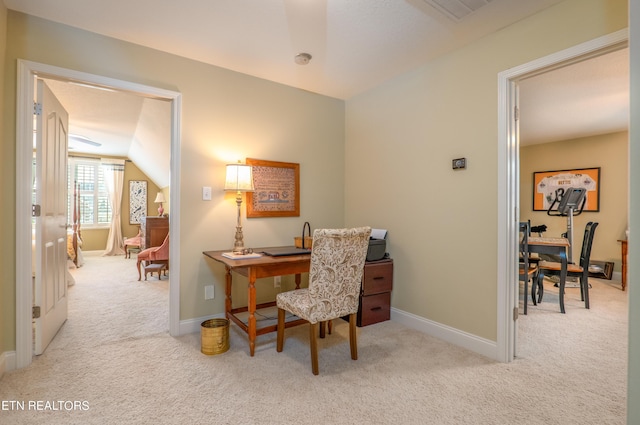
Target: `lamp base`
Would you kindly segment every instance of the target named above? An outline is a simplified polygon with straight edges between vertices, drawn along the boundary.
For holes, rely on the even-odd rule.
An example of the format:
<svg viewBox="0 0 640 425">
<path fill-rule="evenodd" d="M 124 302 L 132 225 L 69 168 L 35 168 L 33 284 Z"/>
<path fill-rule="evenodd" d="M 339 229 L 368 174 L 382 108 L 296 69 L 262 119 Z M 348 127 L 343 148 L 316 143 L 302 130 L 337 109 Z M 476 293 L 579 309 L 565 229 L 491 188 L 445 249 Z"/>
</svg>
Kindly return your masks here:
<svg viewBox="0 0 640 425">
<path fill-rule="evenodd" d="M 236 229 L 234 246 L 232 252 L 235 254 L 243 254 L 245 250 L 243 239 L 242 227 L 237 225 Z"/>
<path fill-rule="evenodd" d="M 162 205 L 161 203 L 158 209 L 158 215 L 159 217 L 163 217 L 164 215 L 164 207 L 163 209 Z"/>
</svg>

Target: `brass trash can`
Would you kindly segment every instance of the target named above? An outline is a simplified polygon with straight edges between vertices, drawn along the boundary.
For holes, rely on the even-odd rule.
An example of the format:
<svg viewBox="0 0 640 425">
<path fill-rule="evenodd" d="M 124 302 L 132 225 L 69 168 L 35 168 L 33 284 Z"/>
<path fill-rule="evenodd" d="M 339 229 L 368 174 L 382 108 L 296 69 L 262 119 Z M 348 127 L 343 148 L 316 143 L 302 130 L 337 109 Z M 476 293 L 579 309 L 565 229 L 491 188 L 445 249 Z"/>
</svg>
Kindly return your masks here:
<svg viewBox="0 0 640 425">
<path fill-rule="evenodd" d="M 229 348 L 229 319 L 210 319 L 201 323 L 201 353 L 208 355 L 213 355 L 226 352 Z"/>
</svg>

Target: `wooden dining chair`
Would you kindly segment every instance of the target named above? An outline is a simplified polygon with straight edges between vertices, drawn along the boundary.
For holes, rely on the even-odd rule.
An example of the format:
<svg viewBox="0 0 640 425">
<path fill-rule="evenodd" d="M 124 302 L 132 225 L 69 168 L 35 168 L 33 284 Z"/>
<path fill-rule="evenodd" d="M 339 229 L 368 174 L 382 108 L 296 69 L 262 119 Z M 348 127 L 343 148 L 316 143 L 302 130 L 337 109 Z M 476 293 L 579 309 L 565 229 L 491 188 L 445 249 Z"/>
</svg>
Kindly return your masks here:
<svg viewBox="0 0 640 425">
<path fill-rule="evenodd" d="M 351 359 L 357 360 L 356 318 L 359 305 L 359 297 L 363 272 L 371 230 L 370 226 L 347 229 L 315 229 L 313 236 L 313 245 L 311 255 L 308 288 L 298 289 L 278 294 L 276 300 L 278 311 L 277 336 L 277 352 L 282 352 L 284 344 L 285 310 L 309 322 L 310 351 L 313 375 L 319 374 L 317 339 L 319 325 L 349 315 L 349 336 Z"/>
<path fill-rule="evenodd" d="M 599 223 L 595 222 L 588 222 L 585 228 L 579 264 L 567 264 L 567 277 L 574 277 L 578 278 L 580 283 L 581 299 L 585 304 L 585 308 L 589 310 L 589 294 L 588 271 L 593 240 L 596 229 Z M 538 276 L 532 288 L 532 297 L 537 299 L 541 303 L 544 292 L 543 280 L 545 276 L 552 275 L 559 276 L 561 272 L 561 263 L 557 262 L 541 261 L 538 265 Z M 565 283 L 562 279 L 559 283 L 559 301 L 561 313 L 565 313 L 564 299 Z"/>
<path fill-rule="evenodd" d="M 523 311 L 525 315 L 527 314 L 529 289 L 528 285 L 531 280 L 532 283 L 532 301 L 535 306 L 536 304 L 536 300 L 533 295 L 533 283 L 537 277 L 538 269 L 537 262 L 532 262 L 528 244 L 528 239 L 530 235 L 530 222 L 519 222 L 519 231 L 521 235 L 519 246 L 519 255 L 520 259 L 519 264 L 519 281 L 524 282 Z"/>
</svg>

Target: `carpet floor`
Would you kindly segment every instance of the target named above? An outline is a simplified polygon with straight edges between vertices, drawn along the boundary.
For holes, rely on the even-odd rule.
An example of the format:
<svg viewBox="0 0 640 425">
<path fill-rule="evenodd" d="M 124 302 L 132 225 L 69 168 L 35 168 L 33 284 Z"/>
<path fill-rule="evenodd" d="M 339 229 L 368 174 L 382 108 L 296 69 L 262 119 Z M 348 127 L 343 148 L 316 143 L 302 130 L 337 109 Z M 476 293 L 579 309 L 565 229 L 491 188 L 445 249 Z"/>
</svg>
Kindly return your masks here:
<svg viewBox="0 0 640 425">
<path fill-rule="evenodd" d="M 247 338 L 234 324 L 230 328 L 230 351 L 209 357 L 200 352 L 200 333 L 173 338 L 168 333 L 168 280 L 155 277 L 138 283 L 134 259 L 86 254 L 84 266 L 72 272 L 77 283 L 69 289 L 69 318 L 49 347 L 26 368 L 6 373 L 0 382 L 0 424 L 365 424 L 538 424 L 623 425 L 626 415 L 627 343 L 627 293 L 620 290 L 618 282 L 592 279 L 591 310 L 585 310 L 575 289 L 566 289 L 566 314 L 559 314 L 557 291 L 549 281 L 543 302 L 518 319 L 517 359 L 505 365 L 390 321 L 358 329 L 358 361 L 350 360 L 347 322 L 335 320 L 334 333 L 319 342 L 320 376 L 311 375 L 307 326 L 287 329 L 284 352 L 275 351 L 275 333 L 258 337 L 255 356 L 249 357 Z"/>
</svg>

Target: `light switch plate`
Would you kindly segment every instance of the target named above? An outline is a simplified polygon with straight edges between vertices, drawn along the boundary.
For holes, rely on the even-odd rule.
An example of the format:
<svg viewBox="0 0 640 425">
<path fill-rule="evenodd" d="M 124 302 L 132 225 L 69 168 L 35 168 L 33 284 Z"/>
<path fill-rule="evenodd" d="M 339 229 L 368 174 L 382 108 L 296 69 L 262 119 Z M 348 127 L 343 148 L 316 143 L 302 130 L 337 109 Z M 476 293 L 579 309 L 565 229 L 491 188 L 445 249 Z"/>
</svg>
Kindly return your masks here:
<svg viewBox="0 0 640 425">
<path fill-rule="evenodd" d="M 210 201 L 212 198 L 212 194 L 211 187 L 203 187 L 202 190 L 202 199 L 205 201 Z"/>
</svg>

